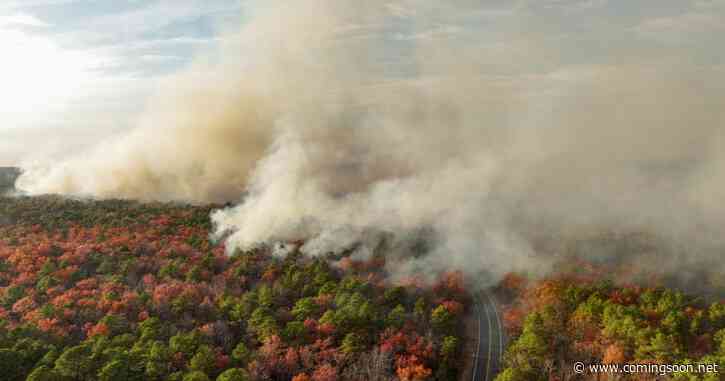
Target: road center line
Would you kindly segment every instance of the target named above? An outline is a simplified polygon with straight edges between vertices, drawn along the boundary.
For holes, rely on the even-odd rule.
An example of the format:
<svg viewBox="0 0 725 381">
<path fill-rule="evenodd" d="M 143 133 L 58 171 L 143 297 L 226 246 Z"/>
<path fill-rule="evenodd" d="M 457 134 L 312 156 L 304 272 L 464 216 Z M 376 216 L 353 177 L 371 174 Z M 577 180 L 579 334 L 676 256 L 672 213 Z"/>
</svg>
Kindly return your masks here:
<svg viewBox="0 0 725 381">
<path fill-rule="evenodd" d="M 488 348 L 487 361 L 486 374 L 485 381 L 488 381 L 491 370 L 491 355 L 493 343 L 491 339 L 492 326 L 488 306 L 484 305 L 484 310 L 486 315 L 488 326 L 487 338 L 488 344 L 489 350 Z M 480 301 L 480 294 L 479 299 Z"/>
<path fill-rule="evenodd" d="M 481 344 L 480 346 L 481 332 L 481 321 L 480 306 L 477 300 L 476 301 L 474 295 L 474 303 L 473 303 L 477 318 L 476 318 L 478 325 L 477 339 L 476 348 L 476 353 L 473 367 L 472 376 L 472 381 L 477 381 L 477 376 L 479 371 L 478 366 L 480 354 L 480 350 Z"/>
</svg>

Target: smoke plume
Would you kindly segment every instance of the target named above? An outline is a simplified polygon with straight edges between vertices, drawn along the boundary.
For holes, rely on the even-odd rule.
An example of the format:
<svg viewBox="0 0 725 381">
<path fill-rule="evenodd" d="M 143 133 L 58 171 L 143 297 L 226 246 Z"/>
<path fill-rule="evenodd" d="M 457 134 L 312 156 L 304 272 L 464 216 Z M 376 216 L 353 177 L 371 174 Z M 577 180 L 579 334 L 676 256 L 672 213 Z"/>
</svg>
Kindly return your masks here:
<svg viewBox="0 0 725 381">
<path fill-rule="evenodd" d="M 495 32 L 479 24 L 480 2 L 372 1 L 311 0 L 254 2 L 241 30 L 228 32 L 215 53 L 167 81 L 135 131 L 44 170 L 28 170 L 19 183 L 29 192 L 203 202 L 236 200 L 238 205 L 213 213 L 218 238 L 225 236 L 230 248 L 247 248 L 279 241 L 306 240 L 302 250 L 314 255 L 351 249 L 354 256 L 367 257 L 385 245 L 393 274 L 431 275 L 446 269 L 497 276 L 511 270 L 542 271 L 565 253 L 552 237 L 594 230 L 648 232 L 667 243 L 665 250 L 628 257 L 631 263 L 660 264 L 659 270 L 690 266 L 722 274 L 721 250 L 725 245 L 719 235 L 725 216 L 725 139 L 723 135 L 725 79 L 721 68 L 687 65 L 680 51 L 650 56 L 632 54 L 632 46 L 602 48 L 605 59 L 564 61 L 572 46 L 544 37 L 546 25 L 522 5 L 485 16 L 499 18 Z M 616 250 L 588 250 L 590 257 L 614 258 Z M 503 43 L 495 41 L 496 33 L 504 33 Z"/>
</svg>

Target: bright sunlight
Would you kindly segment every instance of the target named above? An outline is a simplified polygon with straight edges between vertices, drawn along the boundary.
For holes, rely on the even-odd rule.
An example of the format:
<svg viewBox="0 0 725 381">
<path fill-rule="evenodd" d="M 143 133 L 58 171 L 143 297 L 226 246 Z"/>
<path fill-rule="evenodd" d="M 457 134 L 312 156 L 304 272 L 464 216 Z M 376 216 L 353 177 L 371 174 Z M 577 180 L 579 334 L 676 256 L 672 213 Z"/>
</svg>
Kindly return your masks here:
<svg viewBox="0 0 725 381">
<path fill-rule="evenodd" d="M 0 29 L 0 42 L 3 52 L 0 62 L 0 113 L 4 116 L 3 127 L 11 128 L 16 126 L 32 124 L 35 119 L 42 117 L 47 118 L 48 114 L 61 110 L 83 86 L 88 84 L 92 76 L 91 69 L 98 64 L 92 58 L 85 54 L 63 49 L 48 38 L 33 36 L 17 30 L 7 29 Z"/>
</svg>

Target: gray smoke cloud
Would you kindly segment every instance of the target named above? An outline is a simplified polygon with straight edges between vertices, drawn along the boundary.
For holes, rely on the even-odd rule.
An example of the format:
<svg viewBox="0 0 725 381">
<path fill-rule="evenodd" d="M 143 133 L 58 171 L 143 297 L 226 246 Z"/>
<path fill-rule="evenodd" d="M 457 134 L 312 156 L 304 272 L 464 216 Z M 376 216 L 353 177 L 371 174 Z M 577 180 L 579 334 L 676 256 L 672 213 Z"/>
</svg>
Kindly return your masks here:
<svg viewBox="0 0 725 381">
<path fill-rule="evenodd" d="M 554 237 L 587 230 L 646 231 L 667 243 L 664 252 L 644 252 L 627 260 L 642 265 L 657 263 L 666 271 L 689 265 L 722 274 L 721 254 L 725 188 L 724 125 L 725 75 L 720 67 L 691 65 L 683 60 L 687 48 L 639 56 L 631 44 L 603 49 L 601 58 L 572 63 L 563 58 L 572 53 L 568 41 L 552 38 L 546 22 L 532 12 L 527 2 L 485 11 L 479 2 L 301 0 L 254 2 L 242 30 L 227 33 L 214 57 L 205 57 L 191 69 L 170 78 L 135 131 L 46 170 L 31 170 L 20 179 L 21 187 L 31 192 L 170 200 L 213 201 L 239 200 L 236 206 L 213 213 L 217 237 L 225 237 L 230 250 L 304 238 L 303 251 L 315 255 L 347 249 L 364 259 L 384 245 L 389 255 L 388 265 L 395 276 L 429 276 L 448 269 L 490 275 L 491 282 L 507 271 L 547 271 L 564 253 Z M 603 258 L 616 258 L 617 252 L 604 250 Z M 685 255 L 676 242 L 688 242 Z M 498 27 L 489 29 L 481 20 L 489 20 Z"/>
</svg>

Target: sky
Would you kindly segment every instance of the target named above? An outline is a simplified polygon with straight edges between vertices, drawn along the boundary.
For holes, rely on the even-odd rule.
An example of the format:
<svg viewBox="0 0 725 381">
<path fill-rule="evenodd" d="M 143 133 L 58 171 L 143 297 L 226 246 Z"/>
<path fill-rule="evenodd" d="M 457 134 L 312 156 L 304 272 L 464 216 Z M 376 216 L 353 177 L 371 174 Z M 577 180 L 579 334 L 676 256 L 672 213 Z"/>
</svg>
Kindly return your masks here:
<svg viewBox="0 0 725 381">
<path fill-rule="evenodd" d="M 245 15 L 250 2 L 239 0 L 1 0 L 0 8 L 0 165 L 16 165 L 35 158 L 61 156 L 132 128 L 143 114 L 149 100 L 157 92 L 160 81 L 185 68 L 218 45 L 227 31 L 248 22 Z M 486 54 L 476 53 L 474 72 L 514 80 L 543 75 L 563 77 L 585 73 L 590 67 L 636 65 L 642 67 L 671 64 L 694 72 L 708 71 L 713 75 L 725 76 L 725 52 L 719 37 L 725 34 L 725 0 L 457 0 L 446 3 L 417 0 L 391 0 L 386 6 L 388 12 L 400 16 L 400 26 L 384 32 L 402 43 L 389 45 L 387 49 L 405 49 L 405 41 L 448 38 L 475 41 Z M 465 14 L 441 11 L 438 18 L 419 20 L 417 14 L 437 14 L 429 9 L 448 5 L 469 9 Z M 365 38 L 366 26 L 352 25 L 347 39 Z M 393 64 L 386 66 L 394 76 L 405 75 L 407 68 L 403 65 L 396 71 Z M 428 23 L 428 28 L 406 28 L 406 23 Z M 395 52 L 380 52 L 389 60 Z M 444 54 L 467 54 L 463 52 L 440 52 Z"/>
<path fill-rule="evenodd" d="M 139 0 L 1 0 L 0 5 L 0 84 L 0 165 L 14 165 L 35 155 L 60 155 L 72 148 L 79 148 L 131 127 L 142 112 L 149 96 L 154 93 L 159 79 L 187 65 L 197 53 L 212 46 L 226 23 L 241 20 L 240 1 L 202 0 L 155 1 Z"/>
</svg>

